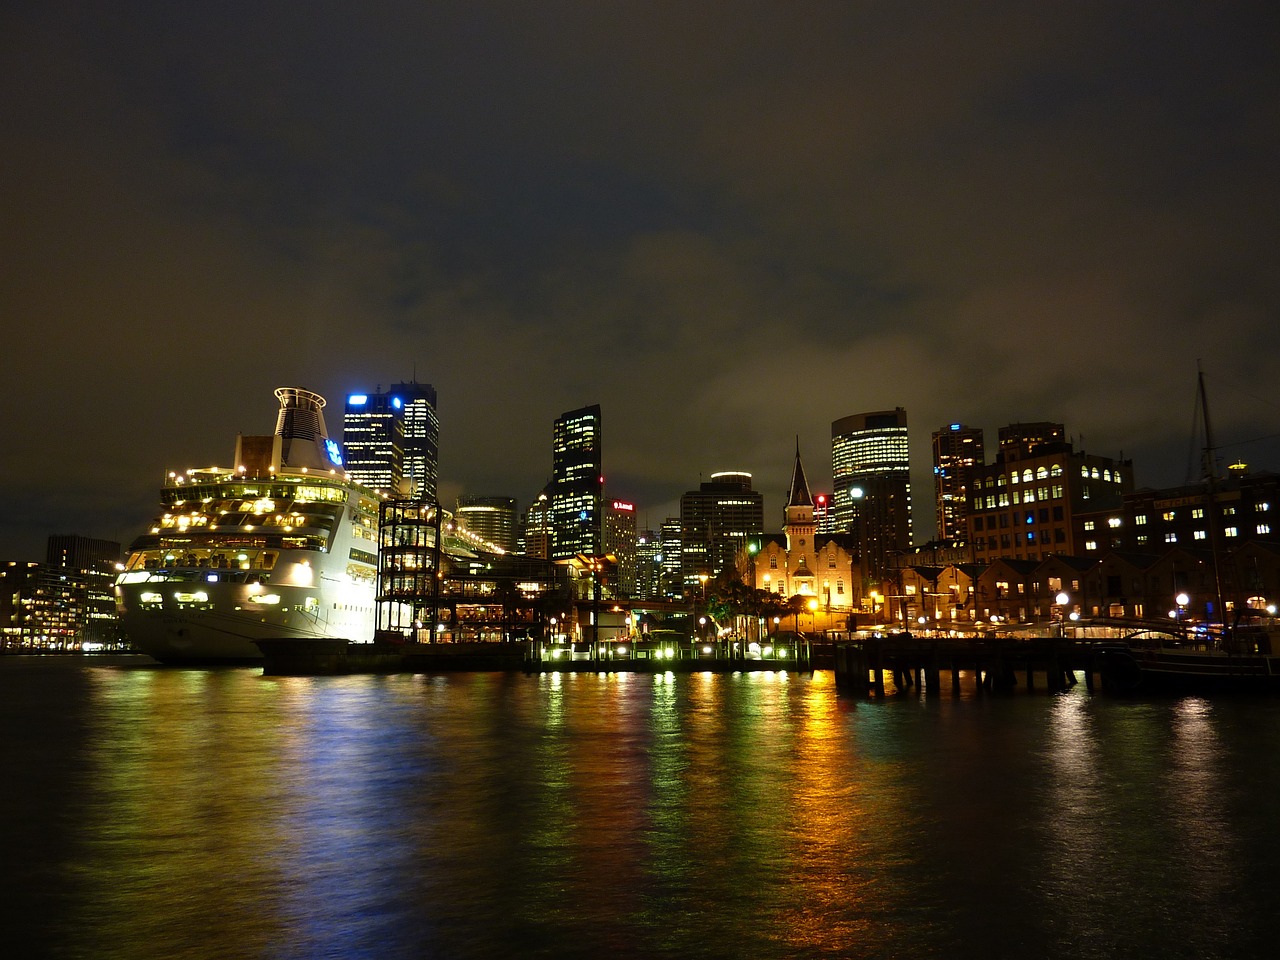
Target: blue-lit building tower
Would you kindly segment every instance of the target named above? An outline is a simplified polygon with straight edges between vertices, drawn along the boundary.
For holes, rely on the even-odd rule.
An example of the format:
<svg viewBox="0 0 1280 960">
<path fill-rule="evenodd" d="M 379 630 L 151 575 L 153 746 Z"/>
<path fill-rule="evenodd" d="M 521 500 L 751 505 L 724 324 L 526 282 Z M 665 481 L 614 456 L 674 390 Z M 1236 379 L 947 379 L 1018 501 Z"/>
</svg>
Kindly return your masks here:
<svg viewBox="0 0 1280 960">
<path fill-rule="evenodd" d="M 390 496 L 399 496 L 401 486 L 404 444 L 403 401 L 389 393 L 378 392 L 370 394 L 351 394 L 346 399 L 343 424 L 343 443 L 347 474 L 362 484 Z"/>
<path fill-rule="evenodd" d="M 343 425 L 343 442 L 347 473 L 358 481 L 393 497 L 434 501 L 437 495 L 439 422 L 436 407 L 436 391 L 431 385 L 412 382 L 395 384 L 390 390 L 348 395 L 346 402 Z"/>
</svg>

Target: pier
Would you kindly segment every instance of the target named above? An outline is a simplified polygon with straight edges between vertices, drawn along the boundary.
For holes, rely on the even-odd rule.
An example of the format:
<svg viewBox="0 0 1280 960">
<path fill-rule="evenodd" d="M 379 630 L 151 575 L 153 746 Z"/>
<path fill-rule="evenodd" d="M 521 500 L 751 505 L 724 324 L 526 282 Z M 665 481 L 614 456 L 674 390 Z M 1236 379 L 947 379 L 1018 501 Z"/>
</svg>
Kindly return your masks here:
<svg viewBox="0 0 1280 960">
<path fill-rule="evenodd" d="M 1026 638 L 997 637 L 967 638 L 917 637 L 907 633 L 840 642 L 834 648 L 834 669 L 838 690 L 854 697 L 885 697 L 885 677 L 890 675 L 898 692 L 920 689 L 929 695 L 941 695 L 943 677 L 948 675 L 952 694 L 961 693 L 962 673 L 968 673 L 977 694 L 1009 693 L 1021 685 L 1030 692 L 1040 687 L 1053 694 L 1077 685 L 1081 673 L 1088 690 L 1120 688 L 1128 679 L 1121 672 L 1132 667 L 1132 659 L 1116 656 L 1125 646 L 1113 639 L 1078 639 L 1058 637 Z"/>
<path fill-rule="evenodd" d="M 310 639 L 294 638 L 256 641 L 264 660 L 264 675 L 273 676 L 367 673 L 419 673 L 477 671 L 522 671 L 528 674 L 560 672 L 652 673 L 812 671 L 815 652 L 807 639 L 795 635 L 784 642 L 759 645 L 730 640 L 696 641 L 689 638 L 547 645 L 540 642 L 377 643 L 360 644 L 341 639 Z"/>
</svg>

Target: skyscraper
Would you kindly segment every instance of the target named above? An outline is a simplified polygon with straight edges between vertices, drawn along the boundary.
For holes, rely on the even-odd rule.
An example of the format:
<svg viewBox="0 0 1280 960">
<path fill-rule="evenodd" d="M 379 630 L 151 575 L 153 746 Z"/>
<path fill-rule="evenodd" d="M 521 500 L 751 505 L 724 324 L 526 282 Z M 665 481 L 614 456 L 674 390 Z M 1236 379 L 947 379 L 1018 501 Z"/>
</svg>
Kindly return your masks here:
<svg viewBox="0 0 1280 960">
<path fill-rule="evenodd" d="M 343 423 L 343 443 L 347 474 L 364 485 L 393 497 L 399 495 L 403 461 L 403 421 L 400 408 L 402 403 L 399 398 L 386 393 L 352 394 L 347 397 Z"/>
<path fill-rule="evenodd" d="M 732 471 L 713 474 L 710 481 L 701 483 L 699 490 L 686 492 L 681 499 L 681 576 L 685 591 L 700 586 L 699 575 L 714 577 L 726 569 L 733 570 L 738 552 L 753 538 L 759 536 L 763 528 L 763 494 L 752 489 L 752 474 Z"/>
<path fill-rule="evenodd" d="M 384 392 L 380 389 L 372 394 L 352 394 L 347 397 L 343 425 L 343 442 L 347 474 L 365 485 L 394 497 L 434 501 L 437 495 L 439 422 L 436 407 L 436 392 L 433 386 L 412 381 L 398 384 Z"/>
<path fill-rule="evenodd" d="M 551 494 L 552 559 L 567 559 L 579 554 L 596 556 L 601 554 L 603 482 L 601 444 L 601 411 L 598 404 L 567 412 L 555 421 L 553 432 L 553 456 Z"/>
<path fill-rule="evenodd" d="M 853 533 L 861 555 L 863 576 L 873 578 L 881 577 L 891 553 L 908 549 L 911 544 L 910 470 L 906 411 L 900 407 L 890 411 L 878 411 L 845 417 L 832 422 L 833 530 Z"/>
<path fill-rule="evenodd" d="M 974 466 L 982 466 L 985 462 L 983 429 L 955 423 L 941 428 L 932 434 L 938 540 L 952 540 L 967 537 L 967 503 L 968 477 Z"/>
<path fill-rule="evenodd" d="M 412 381 L 395 384 L 390 391 L 393 396 L 400 398 L 403 424 L 403 445 L 402 478 L 410 484 L 407 493 L 410 498 L 428 501 L 436 501 L 438 489 L 439 422 L 436 389 L 431 385 Z"/>
<path fill-rule="evenodd" d="M 613 591 L 615 597 L 635 597 L 637 577 L 637 529 L 635 504 L 614 499 L 609 501 L 604 511 L 603 552 L 616 558 Z"/>
</svg>

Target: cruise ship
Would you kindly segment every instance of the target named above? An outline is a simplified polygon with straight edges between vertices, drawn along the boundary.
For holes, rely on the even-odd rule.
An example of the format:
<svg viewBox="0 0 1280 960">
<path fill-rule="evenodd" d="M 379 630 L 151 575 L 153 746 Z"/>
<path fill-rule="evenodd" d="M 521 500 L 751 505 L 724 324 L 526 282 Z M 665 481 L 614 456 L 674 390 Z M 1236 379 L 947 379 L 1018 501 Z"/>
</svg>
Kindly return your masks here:
<svg viewBox="0 0 1280 960">
<path fill-rule="evenodd" d="M 168 474 L 162 490 L 162 513 L 134 543 L 114 589 L 122 627 L 135 649 L 165 663 L 251 662 L 261 660 L 257 639 L 341 637 L 352 642 L 372 642 L 374 633 L 379 494 L 345 477 L 341 445 L 328 437 L 323 417 L 324 397 L 299 387 L 280 387 L 274 392 L 280 404 L 274 436 L 237 436 L 233 468 L 197 468 Z"/>
</svg>

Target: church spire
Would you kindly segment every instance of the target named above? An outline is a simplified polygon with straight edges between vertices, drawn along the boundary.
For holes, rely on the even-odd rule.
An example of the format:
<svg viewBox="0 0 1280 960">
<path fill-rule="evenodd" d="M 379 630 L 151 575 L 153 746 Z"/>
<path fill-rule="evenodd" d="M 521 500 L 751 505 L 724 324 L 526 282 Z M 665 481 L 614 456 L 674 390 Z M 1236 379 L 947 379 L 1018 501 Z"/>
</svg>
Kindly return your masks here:
<svg viewBox="0 0 1280 960">
<path fill-rule="evenodd" d="M 813 500 L 800 457 L 799 442 L 797 434 L 795 460 L 787 507 L 813 507 Z"/>
</svg>

